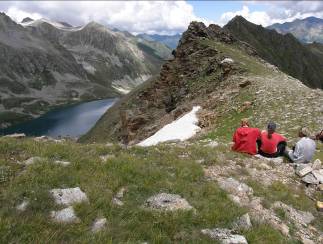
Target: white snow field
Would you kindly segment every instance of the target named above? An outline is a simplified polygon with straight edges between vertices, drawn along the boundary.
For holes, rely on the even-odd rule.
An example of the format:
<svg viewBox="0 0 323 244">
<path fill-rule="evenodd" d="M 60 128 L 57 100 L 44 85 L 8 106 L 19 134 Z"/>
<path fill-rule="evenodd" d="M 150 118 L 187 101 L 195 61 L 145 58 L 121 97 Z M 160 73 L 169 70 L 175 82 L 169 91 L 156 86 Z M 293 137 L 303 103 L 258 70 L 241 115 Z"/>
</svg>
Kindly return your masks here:
<svg viewBox="0 0 323 244">
<path fill-rule="evenodd" d="M 194 135 L 202 129 L 196 125 L 198 122 L 198 118 L 196 114 L 201 107 L 195 105 L 191 111 L 180 118 L 176 120 L 171 123 L 166 125 L 150 137 L 137 144 L 138 146 L 142 146 L 144 147 L 157 145 L 158 143 L 163 142 L 174 140 L 178 140 L 183 141 L 189 139 Z"/>
</svg>

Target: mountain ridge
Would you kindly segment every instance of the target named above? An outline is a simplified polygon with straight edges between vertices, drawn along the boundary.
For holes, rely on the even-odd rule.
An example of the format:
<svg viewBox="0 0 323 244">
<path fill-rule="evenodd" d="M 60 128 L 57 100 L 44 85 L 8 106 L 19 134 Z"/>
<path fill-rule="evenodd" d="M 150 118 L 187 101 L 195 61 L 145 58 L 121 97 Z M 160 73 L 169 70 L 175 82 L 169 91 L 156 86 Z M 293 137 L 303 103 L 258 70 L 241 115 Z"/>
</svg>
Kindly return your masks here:
<svg viewBox="0 0 323 244">
<path fill-rule="evenodd" d="M 256 25 L 248 21 L 241 16 L 237 16 L 230 21 L 223 27 L 232 33 L 237 39 L 248 43 L 255 48 L 258 54 L 264 59 L 270 63 L 279 67 L 283 71 L 291 75 L 305 83 L 307 85 L 314 88 L 323 88 L 323 82 L 321 74 L 321 69 L 323 65 L 323 56 L 313 54 L 311 50 L 297 40 L 292 34 L 288 33 L 283 35 L 278 33 L 274 30 L 267 29 L 259 25 Z"/>
<path fill-rule="evenodd" d="M 274 29 L 279 33 L 283 34 L 290 33 L 294 35 L 297 39 L 304 43 L 308 43 L 317 42 L 323 43 L 323 19 L 311 16 L 303 19 L 297 19 L 293 21 L 289 22 L 282 23 L 282 24 L 278 23 L 271 25 L 266 28 L 270 29 Z"/>
</svg>

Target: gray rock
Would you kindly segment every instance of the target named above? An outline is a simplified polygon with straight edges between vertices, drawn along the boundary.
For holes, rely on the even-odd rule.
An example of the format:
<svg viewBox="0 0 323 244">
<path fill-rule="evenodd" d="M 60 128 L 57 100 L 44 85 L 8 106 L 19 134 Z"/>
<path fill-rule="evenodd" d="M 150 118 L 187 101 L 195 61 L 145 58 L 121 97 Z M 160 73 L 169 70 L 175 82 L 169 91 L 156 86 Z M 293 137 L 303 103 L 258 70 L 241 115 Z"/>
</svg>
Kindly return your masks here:
<svg viewBox="0 0 323 244">
<path fill-rule="evenodd" d="M 273 208 L 279 208 L 283 210 L 289 219 L 293 221 L 295 223 L 302 225 L 306 225 L 312 222 L 315 218 L 311 212 L 307 212 L 294 209 L 294 208 L 288 205 L 278 201 L 273 204 Z"/>
<path fill-rule="evenodd" d="M 193 208 L 187 201 L 187 200 L 176 194 L 160 193 L 147 199 L 144 205 L 147 209 L 148 208 L 155 210 L 172 211 L 181 210 L 192 210 Z"/>
<path fill-rule="evenodd" d="M 303 177 L 302 178 L 301 180 L 306 183 L 309 184 L 319 184 L 319 180 L 311 173 L 308 174 Z"/>
<path fill-rule="evenodd" d="M 71 205 L 75 203 L 80 203 L 86 201 L 88 201 L 88 199 L 85 193 L 78 187 L 74 188 L 60 189 L 54 189 L 50 191 L 50 192 L 54 198 L 56 203 L 60 205 Z"/>
<path fill-rule="evenodd" d="M 54 163 L 59 165 L 66 166 L 70 165 L 71 163 L 72 162 L 64 161 L 57 160 L 55 161 L 54 162 Z"/>
<path fill-rule="evenodd" d="M 314 170 L 311 172 L 315 178 L 320 182 L 318 183 L 323 183 L 323 172 L 321 174 L 321 172 L 322 170 Z"/>
<path fill-rule="evenodd" d="M 230 64 L 234 63 L 234 60 L 230 58 L 224 58 L 221 62 L 221 64 L 226 64 L 224 63 Z"/>
<path fill-rule="evenodd" d="M 119 199 L 123 198 L 125 191 L 126 193 L 126 188 L 125 187 L 121 187 L 117 193 L 115 197 Z"/>
<path fill-rule="evenodd" d="M 22 212 L 25 211 L 30 203 L 28 200 L 25 200 L 18 205 L 16 207 L 17 210 Z"/>
<path fill-rule="evenodd" d="M 321 163 L 320 159 L 316 159 L 313 163 L 312 166 L 313 170 L 318 170 L 322 168 L 322 161 Z"/>
<path fill-rule="evenodd" d="M 251 195 L 253 194 L 253 189 L 244 183 L 242 183 L 232 178 L 228 178 L 224 179 L 219 179 L 218 181 L 220 188 L 232 194 L 240 196 Z"/>
<path fill-rule="evenodd" d="M 311 166 L 307 165 L 309 166 L 301 167 L 303 166 L 298 166 L 296 169 L 296 174 L 300 176 L 301 177 L 305 176 L 306 175 L 312 171 L 313 170 Z"/>
<path fill-rule="evenodd" d="M 249 214 L 247 213 L 245 214 L 240 217 L 234 222 L 233 226 L 235 230 L 248 230 L 252 228 L 252 225 Z"/>
<path fill-rule="evenodd" d="M 76 215 L 72 206 L 69 207 L 58 211 L 52 211 L 51 213 L 51 217 L 53 221 L 60 223 L 76 223 L 80 222 L 80 220 Z"/>
<path fill-rule="evenodd" d="M 37 157 L 32 157 L 23 162 L 24 165 L 28 165 L 27 166 L 35 163 L 38 162 L 45 160 L 44 158 L 39 157 L 35 156 Z"/>
<path fill-rule="evenodd" d="M 12 134 L 4 136 L 4 137 L 9 138 L 13 138 L 18 139 L 26 137 L 27 136 L 23 133 L 16 133 Z"/>
<path fill-rule="evenodd" d="M 123 206 L 124 204 L 121 200 L 115 197 L 112 199 L 112 203 L 118 206 Z"/>
<path fill-rule="evenodd" d="M 107 161 L 107 160 L 115 157 L 115 155 L 109 154 L 105 155 L 101 155 L 100 158 L 103 162 Z"/>
<path fill-rule="evenodd" d="M 213 239 L 217 240 L 224 244 L 246 244 L 248 243 L 245 237 L 241 235 L 233 234 L 232 235 L 232 231 L 228 229 L 214 228 L 216 229 L 203 229 L 201 232 L 206 235 L 207 235 L 212 239 Z"/>
<path fill-rule="evenodd" d="M 214 148 L 219 146 L 219 143 L 215 141 L 212 141 L 207 144 L 205 146 L 209 147 Z"/>
<path fill-rule="evenodd" d="M 105 218 L 97 218 L 94 222 L 91 228 L 91 231 L 94 233 L 96 233 L 102 230 L 106 227 L 107 221 L 107 219 Z"/>
</svg>

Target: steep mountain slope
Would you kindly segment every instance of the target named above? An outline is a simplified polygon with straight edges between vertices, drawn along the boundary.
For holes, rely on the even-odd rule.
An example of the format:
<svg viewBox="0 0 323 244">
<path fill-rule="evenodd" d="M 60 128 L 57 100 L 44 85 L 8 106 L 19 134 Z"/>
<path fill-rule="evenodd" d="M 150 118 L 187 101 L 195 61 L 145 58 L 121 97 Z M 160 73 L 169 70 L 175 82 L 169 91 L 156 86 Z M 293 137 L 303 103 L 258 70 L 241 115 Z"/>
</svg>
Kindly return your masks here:
<svg viewBox="0 0 323 244">
<path fill-rule="evenodd" d="M 312 52 L 313 53 L 321 57 L 323 56 L 323 44 L 315 42 L 314 43 L 306 44 L 306 48 L 307 46 Z"/>
<path fill-rule="evenodd" d="M 273 30 L 269 30 L 249 22 L 240 16 L 237 16 L 231 20 L 224 28 L 230 31 L 234 36 L 240 40 L 248 43 L 254 47 L 259 55 L 268 62 L 277 66 L 284 72 L 291 75 L 300 80 L 310 87 L 323 89 L 323 77 L 321 72 L 323 65 L 323 59 L 318 57 L 312 53 L 310 49 L 303 45 L 291 34 L 282 35 Z"/>
<path fill-rule="evenodd" d="M 0 92 L 1 96 L 0 117 L 0 123 L 2 127 L 10 125 L 11 123 L 37 116 L 52 107 L 77 101 L 114 97 L 127 92 L 150 77 L 158 72 L 163 60 L 169 57 L 170 49 L 157 43 L 142 41 L 134 36 L 112 31 L 101 25 L 93 22 L 81 27 L 73 27 L 65 23 L 54 22 L 43 19 L 37 20 L 25 19 L 22 25 L 17 24 L 4 14 L 0 15 L 1 24 L 0 31 L 0 45 L 2 53 L 0 66 L 1 74 Z"/>
<path fill-rule="evenodd" d="M 171 48 L 174 49 L 176 48 L 181 37 L 181 35 L 180 34 L 172 35 L 161 35 L 155 34 L 151 35 L 147 34 L 138 34 L 137 37 L 144 39 L 148 41 L 153 41 L 157 42 L 162 43 Z"/>
<path fill-rule="evenodd" d="M 297 19 L 291 22 L 282 23 L 282 24 L 277 23 L 267 27 L 269 29 L 273 29 L 282 34 L 290 33 L 294 35 L 297 39 L 304 43 L 308 43 L 317 42 L 323 43 L 323 19 L 318 18 L 314 17 L 307 17 L 309 18 L 301 19 Z"/>
</svg>

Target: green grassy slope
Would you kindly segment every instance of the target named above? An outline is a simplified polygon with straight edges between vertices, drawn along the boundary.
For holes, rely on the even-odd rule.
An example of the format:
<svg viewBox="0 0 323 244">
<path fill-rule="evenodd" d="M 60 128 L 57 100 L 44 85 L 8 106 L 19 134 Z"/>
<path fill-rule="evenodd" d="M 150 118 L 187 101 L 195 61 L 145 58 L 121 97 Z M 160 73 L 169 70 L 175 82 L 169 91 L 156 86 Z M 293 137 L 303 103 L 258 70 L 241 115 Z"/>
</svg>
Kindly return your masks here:
<svg viewBox="0 0 323 244">
<path fill-rule="evenodd" d="M 213 165 L 223 164 L 220 159 L 221 155 L 228 150 L 224 147 L 216 150 L 195 145 L 185 148 L 170 146 L 161 146 L 149 148 L 139 148 L 123 149 L 118 146 L 107 147 L 103 145 L 82 145 L 70 142 L 60 144 L 35 142 L 31 139 L 17 140 L 1 138 L 0 143 L 0 165 L 2 170 L 6 167 L 9 173 L 0 184 L 1 197 L 0 224 L 0 242 L 5 243 L 65 243 L 69 242 L 78 243 L 139 243 L 145 241 L 152 243 L 208 243 L 212 240 L 200 234 L 200 230 L 204 228 L 221 227 L 230 227 L 234 219 L 247 211 L 235 205 L 215 183 L 207 180 L 203 175 L 202 166 L 194 161 L 205 157 L 204 164 Z M 81 223 L 75 224 L 58 224 L 51 222 L 49 215 L 51 210 L 61 209 L 54 202 L 49 193 L 52 188 L 78 187 L 79 186 L 88 196 L 90 202 L 74 205 L 77 215 L 81 219 Z M 155 212 L 143 209 L 142 206 L 147 198 L 159 192 L 177 193 L 186 199 L 197 211 L 170 213 Z M 291 242 L 270 226 L 254 223 L 254 229 L 243 233 L 248 239 L 250 243 L 284 243 Z M 97 216 L 107 217 L 108 223 L 106 230 L 96 234 L 90 232 L 91 224 Z M 128 188 L 122 201 L 124 206 L 116 206 L 111 203 L 113 197 L 120 187 Z M 40 156 L 46 159 L 24 168 L 16 163 L 25 159 L 31 156 Z M 30 199 L 30 204 L 25 212 L 19 212 L 14 208 L 24 199 Z M 57 159 L 71 161 L 71 165 L 65 167 L 53 164 L 53 160 Z M 104 162 L 100 161 L 99 155 L 112 154 L 116 156 Z M 233 153 L 231 158 L 238 159 L 241 155 Z"/>
</svg>

